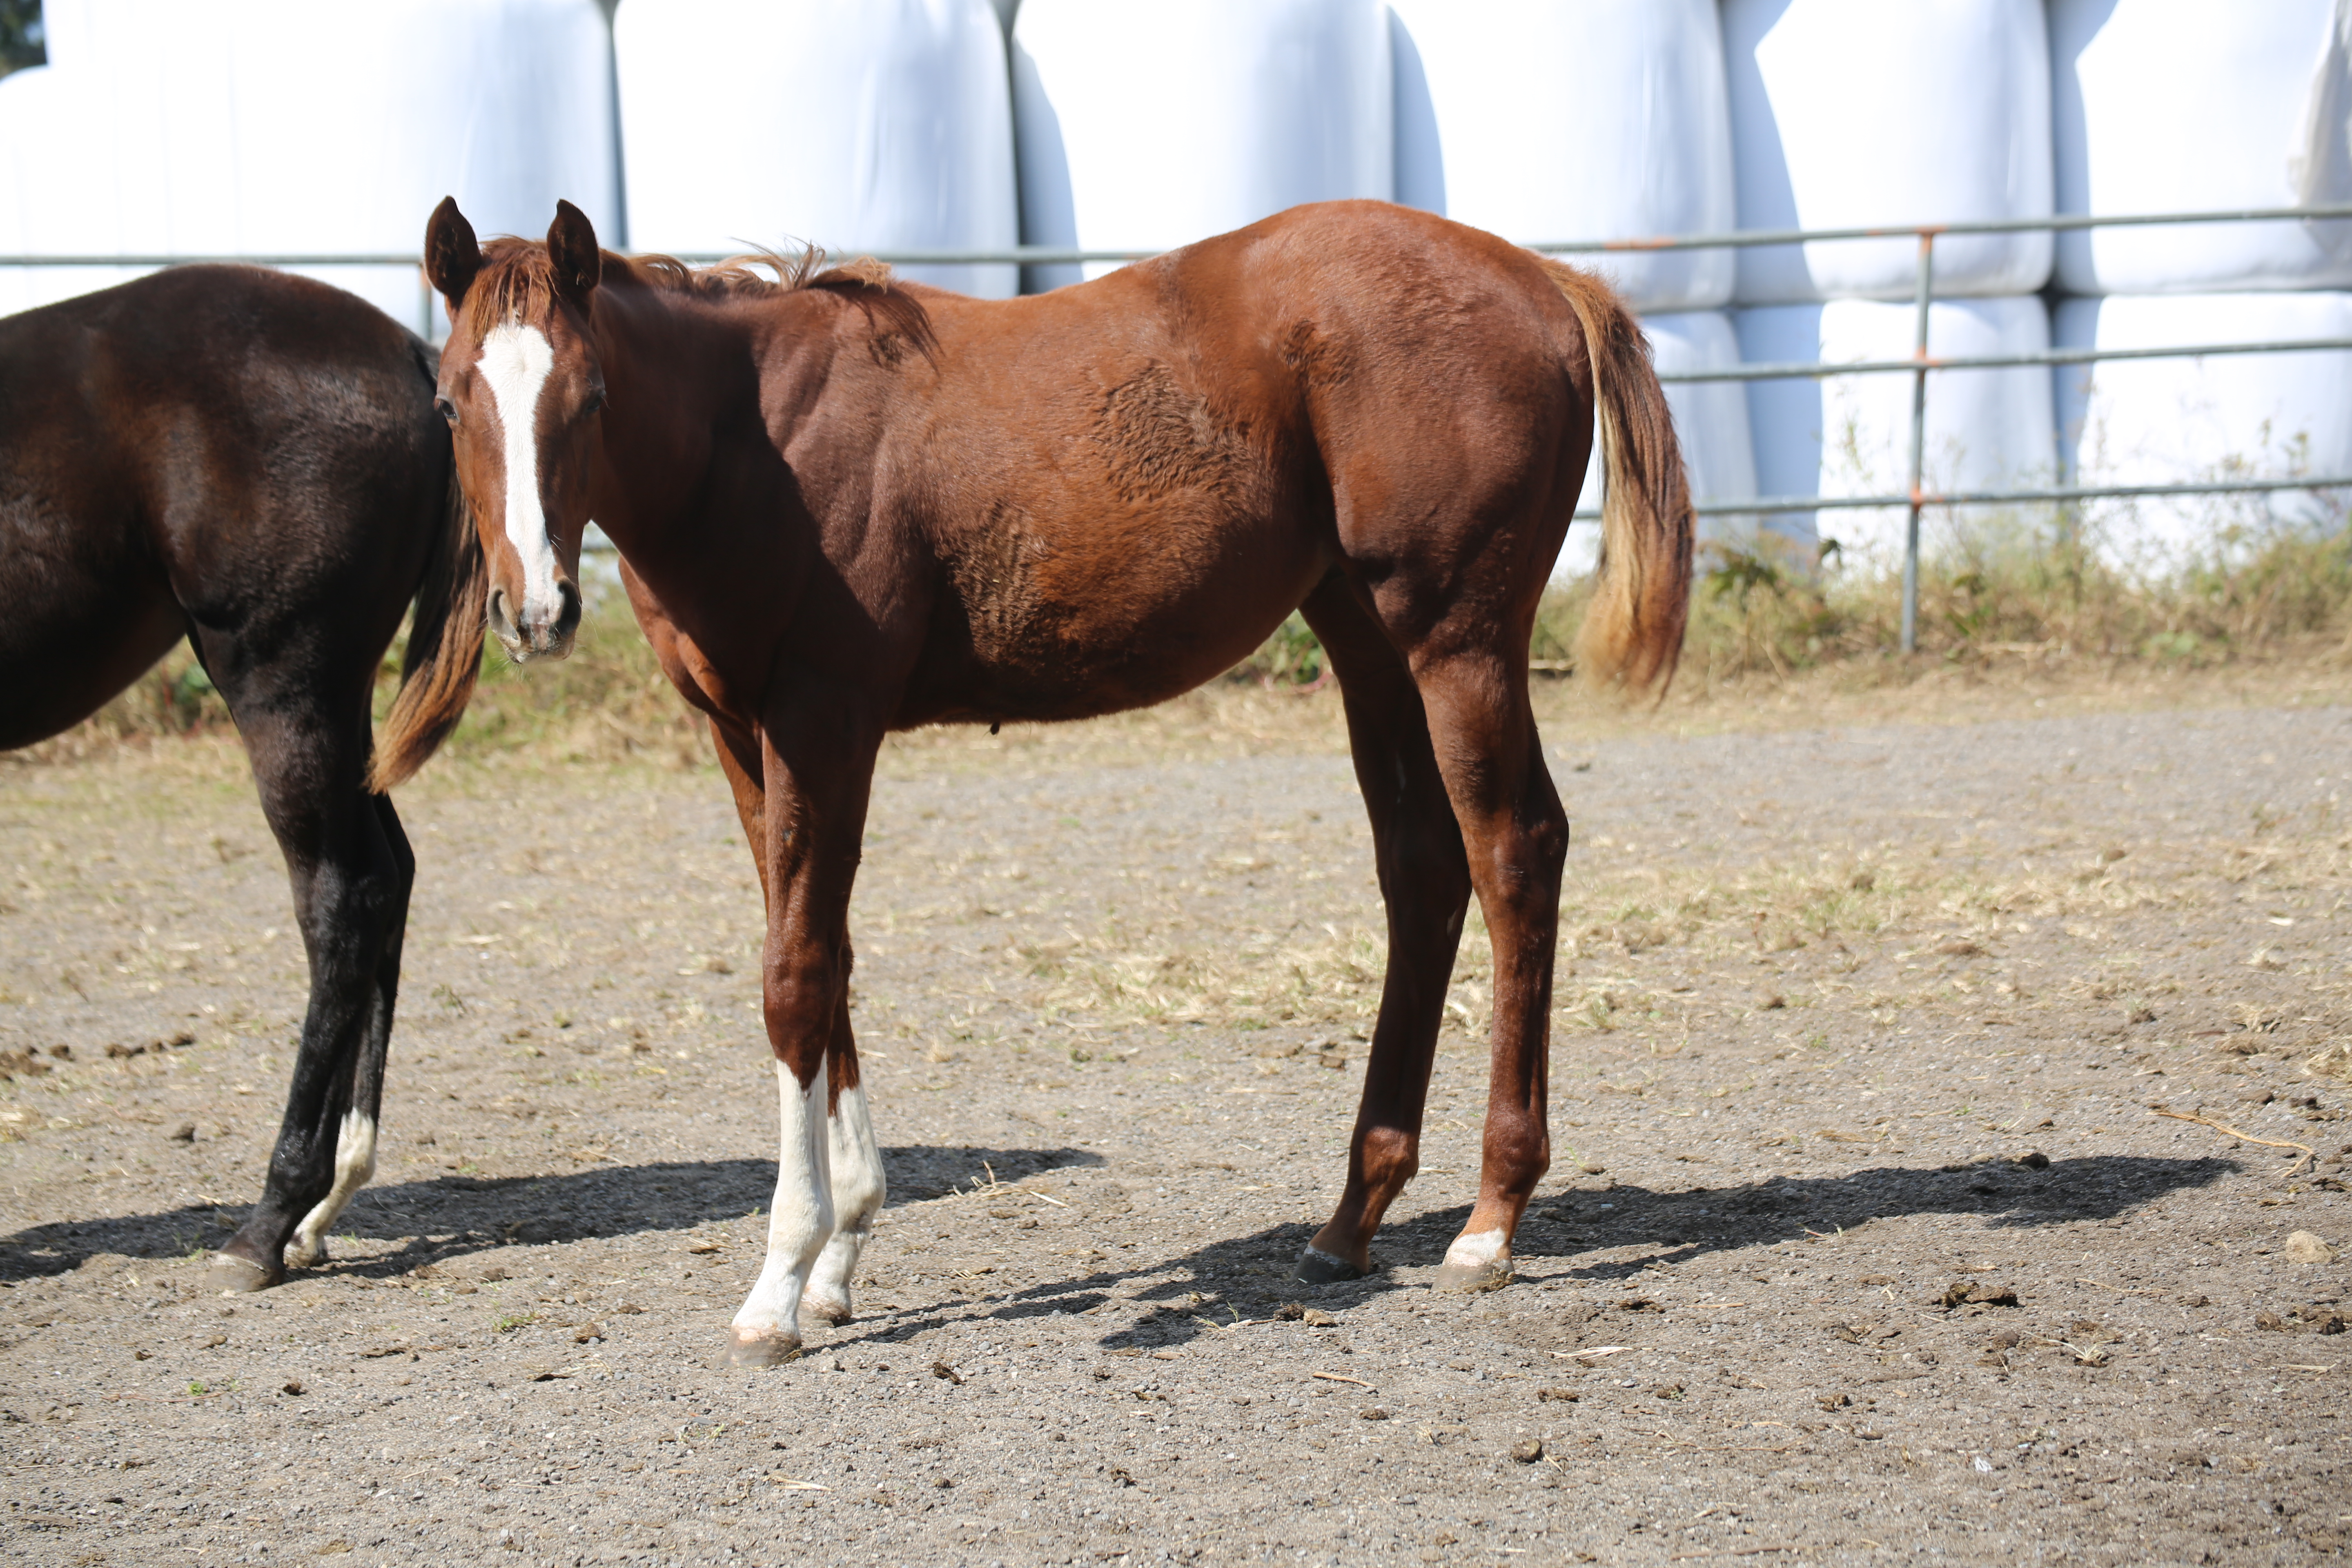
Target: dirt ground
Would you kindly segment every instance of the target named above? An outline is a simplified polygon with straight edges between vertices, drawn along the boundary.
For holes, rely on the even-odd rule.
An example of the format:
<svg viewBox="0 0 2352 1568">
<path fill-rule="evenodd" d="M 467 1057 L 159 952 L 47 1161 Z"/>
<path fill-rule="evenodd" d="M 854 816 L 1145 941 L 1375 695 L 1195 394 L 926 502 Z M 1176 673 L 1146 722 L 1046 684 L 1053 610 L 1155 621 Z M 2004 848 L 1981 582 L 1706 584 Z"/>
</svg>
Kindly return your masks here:
<svg viewBox="0 0 2352 1568">
<path fill-rule="evenodd" d="M 2293 1563 L 2340 1558 L 2352 1536 L 2344 1287 L 2352 1264 L 2342 1045 L 2351 1035 L 2352 690 L 2323 681 L 2280 692 L 1825 696 L 1554 722 L 1547 738 L 1575 824 L 1554 1027 L 1554 1169 L 1520 1237 L 1517 1284 L 1471 1299 L 1426 1289 L 1475 1190 L 1487 968 L 1473 928 L 1449 1005 L 1421 1177 L 1391 1218 L 1373 1279 L 1309 1291 L 1286 1269 L 1335 1195 L 1381 954 L 1366 832 L 1330 697 L 1220 699 L 1083 731 L 916 737 L 886 759 L 859 890 L 857 1016 L 892 1185 L 851 1326 L 814 1331 L 802 1361 L 761 1374 L 711 1366 L 760 1258 L 776 1111 L 756 1001 L 757 885 L 715 773 L 499 756 L 443 762 L 401 800 L 422 860 L 379 1171 L 322 1268 L 258 1298 L 212 1296 L 201 1263 L 255 1192 L 275 1124 L 303 977 L 279 864 L 231 748 L 210 742 L 0 771 L 0 1557 L 31 1563 L 732 1563 L 1579 1562 Z M 2307 1262 L 2307 1231 L 2347 1261 Z"/>
</svg>

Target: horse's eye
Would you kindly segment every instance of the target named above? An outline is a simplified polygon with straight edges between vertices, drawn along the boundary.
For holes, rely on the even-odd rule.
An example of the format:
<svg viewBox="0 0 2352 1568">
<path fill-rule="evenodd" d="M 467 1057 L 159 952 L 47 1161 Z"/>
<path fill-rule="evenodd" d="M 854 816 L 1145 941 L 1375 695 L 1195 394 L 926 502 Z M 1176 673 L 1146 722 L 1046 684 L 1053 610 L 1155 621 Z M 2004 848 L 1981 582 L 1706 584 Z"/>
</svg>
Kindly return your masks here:
<svg viewBox="0 0 2352 1568">
<path fill-rule="evenodd" d="M 458 421 L 457 408 L 447 398 L 436 396 L 434 406 L 436 410 L 454 430 Z"/>
<path fill-rule="evenodd" d="M 605 405 L 606 395 L 603 387 L 597 387 L 590 392 L 583 405 L 583 414 L 592 415 L 598 413 Z"/>
</svg>

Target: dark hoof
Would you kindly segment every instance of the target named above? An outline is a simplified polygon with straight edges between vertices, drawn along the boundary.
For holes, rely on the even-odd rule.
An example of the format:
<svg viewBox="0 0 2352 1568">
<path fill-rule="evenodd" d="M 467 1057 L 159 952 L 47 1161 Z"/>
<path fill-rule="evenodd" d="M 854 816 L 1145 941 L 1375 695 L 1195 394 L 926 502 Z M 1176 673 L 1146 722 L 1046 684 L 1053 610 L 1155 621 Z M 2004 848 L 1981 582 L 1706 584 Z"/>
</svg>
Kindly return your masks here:
<svg viewBox="0 0 2352 1568">
<path fill-rule="evenodd" d="M 282 1282 L 285 1277 L 283 1267 L 273 1269 L 236 1254 L 215 1251 L 209 1258 L 208 1279 L 223 1294 L 252 1293 L 271 1288 Z"/>
<path fill-rule="evenodd" d="M 797 1338 L 774 1330 L 737 1330 L 730 1331 L 730 1344 L 721 1364 L 740 1368 L 766 1368 L 780 1365 L 799 1358 L 802 1345 Z"/>
<path fill-rule="evenodd" d="M 1302 1283 L 1319 1285 L 1359 1279 L 1366 1277 L 1368 1270 L 1358 1267 L 1345 1259 L 1310 1246 L 1303 1253 L 1294 1272 L 1294 1278 Z"/>
<path fill-rule="evenodd" d="M 1469 1264 L 1446 1263 L 1441 1266 L 1434 1288 L 1441 1291 L 1459 1293 L 1478 1293 L 1500 1289 L 1509 1284 L 1514 1277 L 1507 1261 Z"/>
</svg>

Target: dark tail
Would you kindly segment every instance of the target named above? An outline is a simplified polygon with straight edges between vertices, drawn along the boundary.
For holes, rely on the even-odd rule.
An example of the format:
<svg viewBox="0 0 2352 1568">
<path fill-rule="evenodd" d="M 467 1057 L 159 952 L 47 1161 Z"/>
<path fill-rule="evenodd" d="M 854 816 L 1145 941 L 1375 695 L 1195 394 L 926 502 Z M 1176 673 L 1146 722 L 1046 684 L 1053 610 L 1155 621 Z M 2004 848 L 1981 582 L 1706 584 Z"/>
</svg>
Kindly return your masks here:
<svg viewBox="0 0 2352 1568">
<path fill-rule="evenodd" d="M 1607 283 L 1599 277 L 1549 258 L 1538 258 L 1579 319 L 1590 352 L 1596 417 L 1606 478 L 1600 563 L 1594 595 L 1577 640 L 1578 668 L 1633 690 L 1663 689 L 1679 658 L 1686 618 L 1694 546 L 1694 526 L 1685 470 L 1671 416 L 1638 325 Z"/>
<path fill-rule="evenodd" d="M 416 595 L 400 688 L 378 739 L 367 782 L 370 791 L 383 795 L 411 778 L 457 726 L 469 700 L 479 669 L 489 574 L 453 460 L 449 466 L 442 524 Z"/>
</svg>

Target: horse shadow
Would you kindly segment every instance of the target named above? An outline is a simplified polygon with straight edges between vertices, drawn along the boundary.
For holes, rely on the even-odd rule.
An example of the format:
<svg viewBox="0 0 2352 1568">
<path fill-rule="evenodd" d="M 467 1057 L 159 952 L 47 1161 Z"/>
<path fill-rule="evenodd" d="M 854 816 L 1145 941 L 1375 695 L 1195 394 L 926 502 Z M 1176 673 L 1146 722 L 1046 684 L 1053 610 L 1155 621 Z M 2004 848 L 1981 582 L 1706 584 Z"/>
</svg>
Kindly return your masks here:
<svg viewBox="0 0 2352 1568">
<path fill-rule="evenodd" d="M 367 1187 L 336 1223 L 336 1233 L 403 1244 L 394 1250 L 330 1263 L 332 1272 L 386 1279 L 494 1247 L 681 1230 L 763 1211 L 773 1194 L 775 1163 L 747 1159 L 595 1166 L 572 1173 L 509 1178 L 450 1174 Z M 70 1272 L 95 1256 L 163 1258 L 193 1255 L 226 1238 L 243 1208 L 194 1204 L 162 1212 L 39 1224 L 0 1237 L 0 1280 L 16 1281 Z M 1102 1165 L 1101 1155 L 1076 1148 L 1018 1149 L 948 1145 L 886 1147 L 882 1152 L 891 1206 L 930 1198 L 964 1186 Z"/>
<path fill-rule="evenodd" d="M 2070 1223 L 2106 1221 L 2169 1194 L 2209 1185 L 2244 1168 L 2234 1160 L 2095 1155 L 2033 1168 L 2011 1163 L 1931 1167 L 1879 1166 L 1818 1179 L 1776 1176 L 1739 1185 L 1668 1192 L 1627 1185 L 1561 1194 L 1533 1204 L 1514 1244 L 1517 1274 L 1528 1281 L 1605 1286 L 1622 1282 L 1658 1260 L 1677 1265 L 1714 1253 L 1769 1247 L 1805 1237 L 1832 1236 L 1875 1221 L 1927 1215 L 1983 1215 L 1997 1229 L 2030 1230 Z M 1375 1247 L 1373 1273 L 1361 1279 L 1315 1288 L 1297 1282 L 1288 1272 L 1315 1227 L 1295 1223 L 1224 1239 L 1172 1258 L 1160 1255 L 1014 1290 L 986 1315 L 1006 1321 L 1089 1312 L 1137 1280 L 1150 1281 L 1129 1299 L 1151 1305 L 1139 1321 L 1108 1329 L 1097 1342 L 1111 1352 L 1178 1347 L 1226 1326 L 1308 1299 L 1349 1306 L 1397 1289 L 1417 1288 L 1399 1271 L 1437 1265 L 1471 1210 L 1462 1204 L 1385 1226 Z M 863 1336 L 878 1341 L 908 1337 L 942 1320 L 927 1313 L 876 1320 Z M 1641 1256 L 1575 1262 L 1580 1256 L 1637 1247 L 1654 1249 Z"/>
<path fill-rule="evenodd" d="M 2047 1165 L 1879 1166 L 1826 1178 L 1772 1177 L 1744 1184 L 1668 1192 L 1631 1185 L 1562 1193 L 1532 1205 L 1514 1248 L 1521 1278 L 1538 1282 L 1615 1285 L 1651 1265 L 1835 1234 L 1879 1220 L 1923 1215 L 1979 1215 L 2003 1230 L 2116 1219 L 2136 1206 L 2242 1171 L 2235 1160 L 2095 1155 Z M 740 1219 L 765 1207 L 775 1166 L 761 1159 L 603 1166 L 552 1175 L 483 1178 L 455 1174 L 368 1188 L 341 1224 L 363 1237 L 400 1242 L 396 1249 L 329 1265 L 337 1273 L 388 1279 L 498 1247 L 666 1231 Z M 1173 1255 L 1145 1241 L 1116 1245 L 1139 1256 L 1009 1291 L 977 1315 L 1002 1321 L 1090 1313 L 1140 1280 L 1129 1298 L 1149 1307 L 1137 1321 L 1108 1327 L 1097 1342 L 1108 1352 L 1180 1347 L 1237 1319 L 1261 1317 L 1306 1296 L 1343 1307 L 1415 1284 L 1400 1271 L 1436 1265 L 1470 1212 L 1466 1204 L 1426 1212 L 1383 1228 L 1371 1274 L 1360 1280 L 1307 1288 L 1289 1277 L 1312 1226 L 1277 1225 Z M 92 1256 L 176 1257 L 224 1237 L 230 1219 L 215 1206 L 194 1205 L 159 1213 L 34 1226 L 0 1238 L 0 1279 L 12 1281 L 69 1272 Z M 893 1205 L 1051 1172 L 1103 1166 L 1102 1155 L 1071 1147 L 1017 1149 L 955 1145 L 887 1147 L 883 1152 Z M 831 1346 L 906 1340 L 969 1312 L 974 1303 L 949 1286 L 937 1307 L 881 1310 Z M 1580 1255 L 1645 1247 L 1644 1255 L 1576 1263 Z"/>
</svg>

